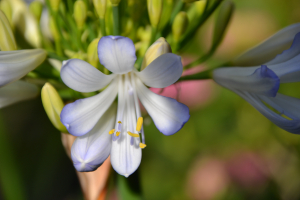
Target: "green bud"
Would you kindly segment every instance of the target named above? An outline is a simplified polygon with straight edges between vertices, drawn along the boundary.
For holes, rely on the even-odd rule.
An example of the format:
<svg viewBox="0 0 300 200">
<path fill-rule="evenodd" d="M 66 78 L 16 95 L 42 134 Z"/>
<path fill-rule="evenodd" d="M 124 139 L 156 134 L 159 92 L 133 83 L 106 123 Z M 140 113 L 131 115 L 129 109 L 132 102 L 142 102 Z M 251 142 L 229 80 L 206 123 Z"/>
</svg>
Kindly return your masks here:
<svg viewBox="0 0 300 200">
<path fill-rule="evenodd" d="M 99 62 L 99 60 L 97 50 L 98 43 L 100 39 L 98 38 L 94 39 L 89 45 L 87 51 L 87 61 L 92 65 L 97 68 L 97 66 Z"/>
<path fill-rule="evenodd" d="M 30 11 L 38 22 L 40 21 L 40 19 L 42 12 L 43 8 L 43 4 L 39 1 L 33 1 L 30 5 L 29 7 Z"/>
<path fill-rule="evenodd" d="M 0 45 L 1 51 L 9 51 L 16 50 L 17 48 L 16 42 L 14 36 L 9 22 L 4 13 L 0 10 Z"/>
<path fill-rule="evenodd" d="M 147 50 L 144 57 L 141 70 L 142 70 L 148 66 L 151 62 L 161 55 L 165 54 L 166 53 L 171 53 L 172 51 L 170 46 L 166 40 L 164 39 L 166 38 L 161 37 L 152 44 Z"/>
<path fill-rule="evenodd" d="M 190 22 L 192 23 L 198 21 L 200 17 L 201 17 L 205 10 L 207 1 L 205 0 L 201 0 L 203 1 L 199 1 L 194 3 L 193 4 L 187 12 L 188 17 Z"/>
<path fill-rule="evenodd" d="M 198 0 L 181 0 L 185 3 L 191 3 L 196 1 L 200 1 Z"/>
<path fill-rule="evenodd" d="M 87 8 L 84 2 L 80 0 L 77 0 L 74 5 L 74 18 L 77 25 L 80 31 L 82 29 L 86 19 L 87 15 Z"/>
<path fill-rule="evenodd" d="M 49 24 L 50 31 L 55 41 L 59 41 L 60 40 L 60 36 L 58 30 L 56 26 L 55 21 L 53 17 L 50 17 Z"/>
<path fill-rule="evenodd" d="M 212 48 L 216 48 L 220 43 L 222 40 L 226 29 L 231 18 L 232 14 L 234 10 L 234 5 L 231 1 L 227 1 L 222 4 L 221 5 L 216 21 L 214 31 L 212 44 L 213 44 Z"/>
<path fill-rule="evenodd" d="M 54 12 L 57 12 L 59 9 L 59 5 L 61 0 L 49 0 L 51 8 Z"/>
<path fill-rule="evenodd" d="M 66 133 L 68 132 L 65 126 L 61 123 L 60 118 L 60 114 L 64 106 L 64 104 L 61 98 L 56 90 L 50 83 L 46 83 L 43 87 L 41 91 L 41 95 L 42 103 L 48 117 L 52 123 L 55 127 L 57 129 L 62 132 Z"/>
<path fill-rule="evenodd" d="M 118 4 L 119 4 L 121 0 L 110 0 L 112 5 L 114 6 L 118 6 Z"/>
<path fill-rule="evenodd" d="M 106 6 L 106 0 L 93 0 L 93 3 L 97 13 L 100 18 L 103 19 L 105 18 Z"/>
<path fill-rule="evenodd" d="M 2 0 L 0 3 L 0 7 L 2 11 L 3 11 L 11 25 L 12 25 L 12 8 L 10 2 L 7 0 Z"/>
<path fill-rule="evenodd" d="M 165 27 L 165 25 L 169 22 L 173 8 L 173 4 L 174 0 L 164 0 L 163 3 L 163 7 L 161 17 L 158 25 L 158 29 L 161 30 Z"/>
<path fill-rule="evenodd" d="M 161 17 L 163 3 L 162 0 L 147 0 L 148 13 L 149 15 L 150 20 L 152 27 L 157 28 L 159 22 Z"/>
<path fill-rule="evenodd" d="M 186 13 L 187 12 L 182 11 L 178 13 L 175 18 L 172 26 L 172 30 L 174 42 L 178 42 L 183 34 L 184 34 L 188 26 L 189 22 L 188 17 Z"/>
</svg>

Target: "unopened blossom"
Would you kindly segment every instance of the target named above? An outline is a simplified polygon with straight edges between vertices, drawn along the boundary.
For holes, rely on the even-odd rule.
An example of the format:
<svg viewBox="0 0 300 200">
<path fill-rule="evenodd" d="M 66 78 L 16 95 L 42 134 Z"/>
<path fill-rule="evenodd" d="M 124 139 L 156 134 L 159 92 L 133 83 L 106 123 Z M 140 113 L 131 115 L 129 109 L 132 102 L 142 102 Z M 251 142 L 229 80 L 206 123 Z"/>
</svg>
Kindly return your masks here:
<svg viewBox="0 0 300 200">
<path fill-rule="evenodd" d="M 129 38 L 118 36 L 107 36 L 101 38 L 98 44 L 98 56 L 101 64 L 105 66 L 113 74 L 105 75 L 87 62 L 77 59 L 71 59 L 65 62 L 61 70 L 61 77 L 65 84 L 76 91 L 83 92 L 91 92 L 99 90 L 106 87 L 102 92 L 92 97 L 78 100 L 65 106 L 61 113 L 61 120 L 71 134 L 77 137 L 72 147 L 71 154 L 75 168 L 79 171 L 90 171 L 94 170 L 104 162 L 110 154 L 111 162 L 113 167 L 118 173 L 127 177 L 137 169 L 141 161 L 142 149 L 146 147 L 143 125 L 143 120 L 140 109 L 139 100 L 145 107 L 159 131 L 166 135 L 171 135 L 179 131 L 189 118 L 189 110 L 187 106 L 178 102 L 174 99 L 158 95 L 150 91 L 146 86 L 161 88 L 171 85 L 179 79 L 183 70 L 180 57 L 171 53 L 167 53 L 160 56 L 153 61 L 143 70 L 139 72 L 133 67 L 136 60 L 135 49 L 133 42 Z M 118 95 L 118 104 L 113 103 Z"/>
<path fill-rule="evenodd" d="M 292 97 L 279 93 L 278 90 L 281 83 L 300 82 L 300 32 L 295 35 L 292 46 L 287 50 L 285 50 L 270 61 L 263 63 L 259 66 L 247 67 L 225 67 L 214 70 L 213 75 L 213 79 L 219 84 L 235 92 L 247 101 L 266 117 L 279 127 L 289 132 L 293 133 L 300 134 L 300 99 Z M 272 46 L 274 48 L 279 46 L 273 45 L 266 41 L 267 46 Z M 270 109 L 266 104 L 267 104 L 278 112 L 276 112 Z M 282 42 L 289 41 L 287 36 Z M 259 49 L 267 49 L 263 46 L 259 46 Z M 299 23 L 292 28 L 299 28 Z M 251 53 L 255 52 L 254 48 Z M 275 50 L 271 48 L 273 52 Z"/>
</svg>

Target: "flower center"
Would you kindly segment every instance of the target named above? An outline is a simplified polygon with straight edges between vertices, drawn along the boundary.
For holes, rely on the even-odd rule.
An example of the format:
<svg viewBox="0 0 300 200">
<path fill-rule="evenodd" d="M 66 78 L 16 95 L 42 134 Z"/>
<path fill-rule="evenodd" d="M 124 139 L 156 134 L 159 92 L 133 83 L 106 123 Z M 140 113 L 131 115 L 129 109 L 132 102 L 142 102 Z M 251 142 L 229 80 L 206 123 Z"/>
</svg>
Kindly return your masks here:
<svg viewBox="0 0 300 200">
<path fill-rule="evenodd" d="M 130 137 L 130 144 L 133 145 L 135 141 L 135 138 L 139 138 L 143 142 L 139 142 L 139 148 L 146 148 L 143 126 L 143 118 L 141 117 L 141 113 L 135 86 L 135 80 L 137 77 L 132 73 L 128 73 L 123 75 L 119 75 L 118 92 L 118 105 L 116 121 L 115 125 L 115 129 L 110 130 L 108 134 L 112 134 L 113 141 L 117 140 L 121 137 Z M 126 122 L 123 121 L 124 112 L 126 115 Z M 122 122 L 126 124 L 125 128 L 128 130 L 123 130 L 125 126 L 122 126 Z M 126 134 L 120 134 L 124 132 Z"/>
</svg>

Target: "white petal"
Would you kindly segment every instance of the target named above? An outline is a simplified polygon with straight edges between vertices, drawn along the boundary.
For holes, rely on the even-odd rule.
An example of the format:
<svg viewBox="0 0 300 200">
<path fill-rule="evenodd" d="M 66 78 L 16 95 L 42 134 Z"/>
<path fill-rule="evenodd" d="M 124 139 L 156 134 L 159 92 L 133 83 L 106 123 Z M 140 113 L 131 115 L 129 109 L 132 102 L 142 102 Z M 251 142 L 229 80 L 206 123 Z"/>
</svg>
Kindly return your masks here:
<svg viewBox="0 0 300 200">
<path fill-rule="evenodd" d="M 46 57 L 46 53 L 44 50 L 40 49 L 34 49 L 30 50 L 26 50 L 8 51 L 1 51 L 0 54 L 0 86 L 3 86 L 9 83 L 17 80 L 21 78 L 41 64 L 45 59 Z"/>
<path fill-rule="evenodd" d="M 71 59 L 63 62 L 63 66 L 61 70 L 61 77 L 64 83 L 69 87 L 77 91 L 82 92 L 92 92 L 100 89 L 106 86 L 115 76 L 116 75 L 106 75 L 104 74 L 88 63 L 82 60 L 78 59 Z"/>
<path fill-rule="evenodd" d="M 140 72 L 136 72 L 136 73 L 143 82 L 148 86 L 156 88 L 161 88 L 166 87 L 172 84 L 177 81 L 180 77 L 182 73 L 183 69 L 180 56 L 178 56 L 175 54 L 169 53 L 167 53 L 160 56 L 150 63 L 144 70 Z"/>
<path fill-rule="evenodd" d="M 118 79 L 114 79 L 111 83 L 105 90 L 98 94 L 92 97 L 87 98 L 78 100 L 73 103 L 67 104 L 63 109 L 61 113 L 61 121 L 66 127 L 69 132 L 70 133 L 75 136 L 80 136 L 84 135 L 92 129 L 98 121 L 101 116 L 102 116 L 112 103 L 117 95 L 118 87 L 117 88 Z"/>
<path fill-rule="evenodd" d="M 133 173 L 139 166 L 141 161 L 142 155 L 141 149 L 139 146 L 139 138 L 134 138 L 134 144 L 132 145 L 130 144 L 131 136 L 129 136 L 127 132 L 128 128 L 128 123 L 123 123 L 121 132 L 118 140 L 114 141 L 112 141 L 111 156 L 111 162 L 112 166 L 116 172 L 127 177 Z M 128 113 L 126 109 L 125 108 L 124 116 L 123 118 L 124 122 L 128 122 Z"/>
<path fill-rule="evenodd" d="M 153 120 L 155 124 L 159 131 L 166 135 L 171 135 L 179 131 L 188 120 L 190 116 L 188 107 L 185 105 L 176 101 L 176 100 L 168 97 L 164 97 L 156 94 L 151 91 L 147 88 L 143 84 L 140 79 L 136 79 L 137 93 L 140 100 L 143 105 Z"/>
<path fill-rule="evenodd" d="M 33 84 L 22 81 L 17 81 L 0 88 L 0 108 L 13 104 L 17 102 L 30 99 L 35 97 L 38 95 L 39 91 L 37 86 Z"/>
<path fill-rule="evenodd" d="M 98 56 L 100 60 L 100 63 L 113 73 L 120 74 L 126 73 L 132 71 L 135 61 L 136 61 L 135 48 L 134 44 L 131 39 L 127 38 L 128 37 L 116 36 L 106 36 L 101 38 L 98 44 Z"/>
<path fill-rule="evenodd" d="M 299 104 L 299 100 L 295 101 L 285 101 L 286 96 L 282 98 L 283 95 L 278 94 L 278 97 L 266 97 L 262 95 L 256 95 L 252 93 L 244 92 L 242 92 L 237 90 L 233 92 L 235 92 L 245 99 L 247 101 L 262 114 L 266 117 L 276 125 L 285 130 L 292 133 L 300 134 L 300 119 L 297 117 L 292 118 L 292 120 L 287 119 L 276 113 L 268 108 L 262 101 L 263 100 L 264 101 L 274 108 L 280 112 L 285 113 L 288 115 L 290 110 L 296 108 L 296 110 L 300 110 L 299 109 L 295 103 Z M 288 104 L 292 104 L 293 105 L 288 105 Z M 276 99 L 278 100 L 273 100 Z"/>
<path fill-rule="evenodd" d="M 264 65 L 258 68 L 250 67 L 229 67 L 219 68 L 213 71 L 213 77 L 214 81 L 223 86 L 227 88 L 232 90 L 236 90 L 252 92 L 258 94 L 262 94 L 268 96 L 275 96 L 279 88 L 280 81 L 277 75 L 270 69 Z"/>
<path fill-rule="evenodd" d="M 72 146 L 71 151 L 71 155 L 74 165 L 77 170 L 81 172 L 86 171 L 94 171 L 107 159 L 110 154 L 111 148 L 111 135 L 109 135 L 109 131 L 111 130 L 114 125 L 116 114 L 116 106 L 112 105 L 104 114 L 97 123 L 92 130 L 83 136 L 77 137 Z"/>
<path fill-rule="evenodd" d="M 272 60 L 265 64 L 268 65 L 269 65 L 281 63 L 289 60 L 293 58 L 299 54 L 300 54 L 300 32 L 296 34 L 294 38 L 293 43 L 289 49 L 285 50 L 280 54 L 278 55 Z"/>
<path fill-rule="evenodd" d="M 274 58 L 278 54 L 280 54 L 283 50 L 288 49 L 291 45 L 294 38 L 297 33 L 300 32 L 300 23 L 298 23 L 287 27 L 279 31 L 255 47 L 251 49 L 244 53 L 236 59 L 233 61 L 233 65 L 240 66 L 250 66 L 263 64 L 269 61 Z"/>
</svg>

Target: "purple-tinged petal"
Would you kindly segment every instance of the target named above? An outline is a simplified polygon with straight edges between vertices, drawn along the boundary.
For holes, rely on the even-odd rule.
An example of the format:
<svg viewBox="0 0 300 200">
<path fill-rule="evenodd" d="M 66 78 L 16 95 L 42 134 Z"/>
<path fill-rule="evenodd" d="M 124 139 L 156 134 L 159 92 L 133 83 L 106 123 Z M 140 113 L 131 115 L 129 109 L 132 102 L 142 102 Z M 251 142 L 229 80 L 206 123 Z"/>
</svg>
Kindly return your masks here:
<svg viewBox="0 0 300 200">
<path fill-rule="evenodd" d="M 81 172 L 94 171 L 107 159 L 110 154 L 111 148 L 111 135 L 109 135 L 109 131 L 111 130 L 114 125 L 116 113 L 116 106 L 112 105 L 104 114 L 97 123 L 92 130 L 83 136 L 77 137 L 72 146 L 71 151 L 71 157 L 73 161 L 74 166 L 76 170 Z"/>
<path fill-rule="evenodd" d="M 122 74 L 130 72 L 134 68 L 134 64 L 136 60 L 135 49 L 134 42 L 133 44 L 132 40 L 126 37 L 118 36 L 106 36 L 101 38 L 98 44 L 98 56 L 101 64 L 105 66 L 107 69 L 116 74 Z"/>
<path fill-rule="evenodd" d="M 276 74 L 270 69 L 267 66 L 263 65 L 260 67 L 227 67 L 215 69 L 213 73 L 213 77 L 214 81 L 223 86 L 227 88 L 232 90 L 236 90 L 245 91 L 268 96 L 276 96 L 280 84 L 280 80 Z"/>
<path fill-rule="evenodd" d="M 107 85 L 115 76 L 116 75 L 106 75 L 104 74 L 88 63 L 82 60 L 78 59 L 69 59 L 71 60 L 64 61 L 63 66 L 61 70 L 61 77 L 64 83 L 69 87 L 77 91 L 82 92 L 92 92 L 101 89 Z"/>
<path fill-rule="evenodd" d="M 78 100 L 72 103 L 66 105 L 63 109 L 61 113 L 61 121 L 66 127 L 69 132 L 70 133 L 75 136 L 80 136 L 84 135 L 90 131 L 95 125 L 98 121 L 101 116 L 105 113 L 114 100 L 117 94 L 118 89 L 117 85 L 118 83 L 118 79 L 114 79 L 105 90 L 98 94 L 92 97 L 87 98 Z"/>
<path fill-rule="evenodd" d="M 171 53 L 167 53 L 160 56 L 150 63 L 144 70 L 140 72 L 136 72 L 137 76 L 148 86 L 156 88 L 163 88 L 168 86 L 172 84 L 178 80 L 182 74 L 183 68 L 181 61 L 181 57 Z"/>
<path fill-rule="evenodd" d="M 142 83 L 140 79 L 136 79 L 137 94 L 141 102 L 153 120 L 155 124 L 159 131 L 166 135 L 170 135 L 174 134 L 179 131 L 188 120 L 190 116 L 188 107 L 185 105 L 176 101 L 175 99 L 170 98 L 161 96 L 152 92 Z"/>
</svg>

